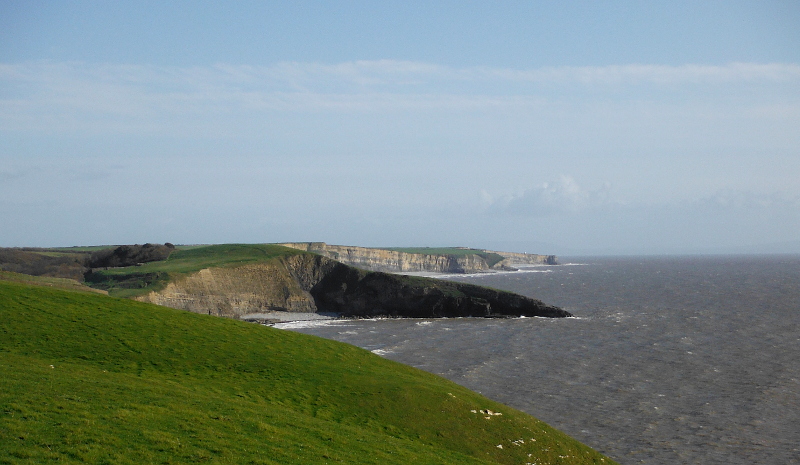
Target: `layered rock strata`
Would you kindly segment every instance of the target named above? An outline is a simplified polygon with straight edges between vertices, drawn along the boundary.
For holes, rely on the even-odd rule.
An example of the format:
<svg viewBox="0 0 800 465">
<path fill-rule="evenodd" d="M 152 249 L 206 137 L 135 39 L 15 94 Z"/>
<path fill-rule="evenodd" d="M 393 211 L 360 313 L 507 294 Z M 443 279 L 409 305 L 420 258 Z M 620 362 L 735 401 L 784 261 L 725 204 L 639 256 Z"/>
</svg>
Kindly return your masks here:
<svg viewBox="0 0 800 465">
<path fill-rule="evenodd" d="M 271 311 L 306 312 L 316 312 L 317 308 L 311 295 L 303 289 L 286 267 L 279 263 L 268 262 L 229 268 L 208 268 L 171 282 L 163 290 L 150 293 L 137 299 L 143 301 L 174 308 L 200 313 L 237 318 L 246 314 Z"/>
<path fill-rule="evenodd" d="M 434 254 L 412 253 L 383 249 L 348 246 L 330 245 L 323 242 L 302 242 L 298 243 L 283 243 L 279 245 L 315 253 L 349 265 L 373 271 L 396 272 L 472 273 L 503 269 L 514 269 L 514 265 L 525 264 L 557 264 L 557 258 L 553 255 L 544 255 L 512 253 L 483 250 L 476 250 L 477 253 L 452 255 L 448 254 Z M 500 256 L 498 261 L 490 264 L 487 260 L 486 255 Z"/>
<path fill-rule="evenodd" d="M 349 317 L 373 317 L 378 316 L 432 318 L 439 317 L 499 317 L 522 316 L 562 317 L 571 316 L 568 312 L 524 296 L 462 283 L 368 271 L 349 266 L 319 255 L 300 254 L 262 263 L 230 268 L 209 268 L 172 282 L 164 289 L 138 298 L 144 301 L 195 312 L 239 318 L 248 314 L 272 311 L 334 313 Z"/>
<path fill-rule="evenodd" d="M 521 253 L 482 250 L 483 252 L 502 256 L 504 259 L 493 267 L 495 268 L 506 267 L 512 267 L 520 265 L 558 265 L 558 258 L 554 255 L 545 255 Z"/>
<path fill-rule="evenodd" d="M 508 317 L 515 316 L 568 317 L 570 313 L 535 299 L 508 292 L 467 284 L 426 278 L 403 276 L 387 273 L 366 271 L 318 256 L 300 255 L 288 258 L 286 264 L 304 288 L 308 288 L 320 311 L 340 313 L 345 316 L 368 317 L 382 316 L 427 318 L 448 317 Z M 325 270 L 321 272 L 315 271 L 312 276 L 307 276 L 307 270 Z"/>
</svg>

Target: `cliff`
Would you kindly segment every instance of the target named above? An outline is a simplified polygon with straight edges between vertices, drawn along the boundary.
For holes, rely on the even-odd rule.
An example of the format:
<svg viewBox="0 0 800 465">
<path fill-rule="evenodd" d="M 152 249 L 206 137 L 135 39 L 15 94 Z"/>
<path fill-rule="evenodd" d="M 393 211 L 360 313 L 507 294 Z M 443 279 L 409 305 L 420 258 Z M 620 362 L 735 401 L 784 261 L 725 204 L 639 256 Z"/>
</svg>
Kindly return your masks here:
<svg viewBox="0 0 800 465">
<path fill-rule="evenodd" d="M 524 296 L 462 283 L 368 271 L 356 268 L 319 255 L 295 254 L 261 263 L 230 267 L 204 269 L 169 283 L 165 288 L 137 298 L 139 300 L 196 312 L 237 318 L 248 314 L 273 310 L 293 312 L 332 312 L 348 317 L 370 317 L 381 316 L 431 318 L 436 317 L 491 317 L 524 316 L 562 317 L 571 316 L 568 312 Z"/>
<path fill-rule="evenodd" d="M 558 258 L 554 255 L 545 255 L 496 251 L 484 250 L 482 252 L 498 254 L 503 257 L 503 260 L 496 265 L 495 268 L 504 267 L 512 267 L 515 265 L 558 265 Z"/>
<path fill-rule="evenodd" d="M 317 308 L 312 297 L 281 262 L 273 261 L 264 263 L 250 264 L 237 267 L 219 267 L 207 268 L 168 283 L 163 290 L 152 292 L 137 298 L 138 300 L 168 307 L 206 314 L 238 318 L 243 315 L 267 311 L 316 312 Z"/>
<path fill-rule="evenodd" d="M 513 269 L 514 264 L 557 264 L 557 258 L 553 255 L 544 255 L 513 253 L 461 248 L 452 248 L 453 253 L 412 253 L 396 250 L 348 246 L 330 245 L 323 242 L 303 242 L 299 243 L 282 243 L 283 246 L 315 253 L 355 267 L 373 271 L 398 272 L 474 273 L 502 269 Z"/>
</svg>

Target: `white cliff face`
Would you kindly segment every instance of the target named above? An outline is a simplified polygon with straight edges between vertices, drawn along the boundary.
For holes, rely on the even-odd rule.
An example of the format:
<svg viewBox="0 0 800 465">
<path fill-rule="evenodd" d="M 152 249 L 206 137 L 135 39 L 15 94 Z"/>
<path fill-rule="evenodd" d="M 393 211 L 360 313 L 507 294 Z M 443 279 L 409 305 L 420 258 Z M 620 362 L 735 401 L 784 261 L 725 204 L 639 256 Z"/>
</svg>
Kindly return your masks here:
<svg viewBox="0 0 800 465">
<path fill-rule="evenodd" d="M 494 251 L 484 250 L 484 252 L 497 254 L 503 256 L 504 260 L 497 265 L 495 265 L 496 268 L 502 265 L 506 266 L 521 265 L 554 265 L 558 264 L 557 257 L 554 255 L 547 255 Z"/>
<path fill-rule="evenodd" d="M 282 243 L 283 246 L 316 253 L 352 266 L 375 271 L 400 272 L 471 273 L 506 268 L 515 264 L 555 264 L 555 256 L 485 251 L 480 252 L 496 254 L 501 256 L 505 259 L 490 267 L 486 260 L 478 254 L 454 255 L 428 254 L 415 254 L 383 249 L 379 249 L 351 246 L 328 245 L 322 242 L 309 242 L 305 243 Z"/>
<path fill-rule="evenodd" d="M 463 273 L 489 270 L 489 266 L 483 258 L 477 255 L 468 255 L 458 256 L 431 254 L 413 254 L 397 251 L 351 246 L 344 246 L 330 245 L 323 243 L 314 242 L 312 243 L 284 243 L 280 245 L 319 254 L 352 266 L 375 271 L 402 272 L 414 272 L 423 271 L 447 273 Z"/>
</svg>

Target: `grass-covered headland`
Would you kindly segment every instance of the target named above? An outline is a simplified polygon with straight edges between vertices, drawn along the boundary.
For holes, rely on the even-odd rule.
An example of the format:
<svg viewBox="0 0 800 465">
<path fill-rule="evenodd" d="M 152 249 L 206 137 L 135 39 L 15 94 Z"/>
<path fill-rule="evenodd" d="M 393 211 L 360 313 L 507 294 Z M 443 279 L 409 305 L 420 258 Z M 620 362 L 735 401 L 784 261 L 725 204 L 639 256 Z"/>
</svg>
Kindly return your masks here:
<svg viewBox="0 0 800 465">
<path fill-rule="evenodd" d="M 614 463 L 606 458 L 527 415 L 494 402 L 439 377 L 379 357 L 356 347 L 295 333 L 85 292 L 36 285 L 28 277 L 16 281 L 0 280 L 0 463 L 231 463 L 465 464 L 474 463 L 545 464 Z"/>
</svg>

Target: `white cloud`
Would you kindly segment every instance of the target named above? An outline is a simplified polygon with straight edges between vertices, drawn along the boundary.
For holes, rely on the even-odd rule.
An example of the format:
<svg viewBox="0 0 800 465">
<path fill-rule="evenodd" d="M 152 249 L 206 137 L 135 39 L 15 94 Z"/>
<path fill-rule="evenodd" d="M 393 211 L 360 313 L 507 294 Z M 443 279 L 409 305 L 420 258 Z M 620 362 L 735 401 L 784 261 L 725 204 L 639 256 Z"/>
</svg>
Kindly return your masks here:
<svg viewBox="0 0 800 465">
<path fill-rule="evenodd" d="M 723 66 L 684 65 L 680 66 L 641 65 L 543 68 L 528 70 L 497 68 L 454 68 L 424 63 L 389 60 L 347 62 L 331 65 L 292 62 L 266 66 L 220 64 L 210 67 L 161 67 L 141 65 L 90 64 L 74 62 L 60 63 L 45 61 L 0 65 L 0 130 L 73 130 L 100 126 L 106 129 L 158 129 L 172 118 L 206 119 L 226 113 L 277 111 L 374 111 L 417 109 L 535 108 L 543 102 L 571 101 L 573 93 L 581 93 L 581 104 L 614 100 L 605 92 L 619 93 L 619 86 L 636 86 L 643 102 L 657 100 L 662 87 L 672 94 L 676 87 L 691 94 L 694 86 L 729 86 L 731 90 L 741 85 L 759 84 L 765 86 L 751 101 L 763 110 L 778 104 L 783 115 L 797 115 L 800 111 L 800 64 L 779 64 L 735 63 Z"/>
<path fill-rule="evenodd" d="M 483 223 L 493 228 L 488 236 L 498 240 L 528 240 L 553 244 L 552 253 L 565 254 L 604 253 L 617 254 L 688 253 L 783 253 L 800 251 L 798 237 L 800 229 L 800 196 L 784 192 L 758 193 L 746 190 L 726 189 L 692 200 L 652 202 L 645 203 L 630 199 L 626 202 L 604 200 L 601 192 L 585 190 L 568 178 L 530 189 L 518 195 L 495 198 L 483 192 L 486 217 Z"/>
<path fill-rule="evenodd" d="M 525 190 L 516 194 L 505 195 L 495 198 L 483 190 L 482 199 L 484 205 L 490 213 L 538 217 L 544 217 L 567 213 L 577 213 L 609 203 L 610 184 L 606 183 L 600 189 L 590 190 L 584 189 L 570 176 L 562 175 L 555 181 L 546 182 L 536 187 Z"/>
<path fill-rule="evenodd" d="M 455 68 L 426 63 L 392 60 L 356 61 L 331 65 L 312 63 L 287 62 L 265 67 L 220 65 L 214 67 L 251 82 L 266 81 L 291 83 L 301 89 L 303 85 L 329 85 L 333 83 L 345 83 L 363 87 L 388 86 L 410 86 L 435 83 L 441 81 L 452 82 L 465 81 L 502 83 L 509 82 L 580 84 L 608 84 L 631 83 L 674 84 L 750 82 L 800 82 L 800 65 L 780 63 L 734 63 L 718 66 L 689 64 L 677 66 L 632 64 L 590 67 L 546 67 L 528 70 L 483 67 Z"/>
<path fill-rule="evenodd" d="M 497 77 L 501 79 L 532 82 L 546 82 L 596 84 L 640 83 L 665 84 L 727 83 L 738 82 L 800 82 L 800 65 L 776 63 L 770 64 L 746 63 L 732 63 L 724 66 L 695 65 L 691 64 L 676 66 L 654 65 L 627 65 L 592 67 L 548 67 L 532 70 L 489 69 L 475 70 L 490 78 Z"/>
<path fill-rule="evenodd" d="M 693 201 L 685 202 L 686 207 L 707 210 L 730 211 L 766 211 L 770 210 L 800 213 L 800 196 L 794 195 L 779 191 L 770 193 L 756 193 L 748 191 L 726 189 L 717 192 L 710 196 Z"/>
<path fill-rule="evenodd" d="M 124 204 L 144 202 L 141 191 L 171 200 L 163 215 L 211 202 L 242 205 L 242 210 L 265 211 L 278 222 L 295 224 L 297 211 L 317 210 L 322 198 L 331 220 L 349 228 L 359 217 L 375 218 L 390 210 L 396 217 L 383 232 L 397 236 L 426 233 L 431 237 L 452 237 L 452 224 L 469 215 L 453 207 L 482 185 L 485 212 L 494 216 L 483 224 L 484 239 L 532 233 L 552 243 L 641 241 L 643 250 L 657 250 L 660 242 L 687 242 L 692 231 L 710 243 L 727 234 L 730 243 L 754 243 L 758 234 L 780 240 L 796 236 L 799 210 L 796 197 L 750 196 L 733 191 L 706 198 L 711 193 L 724 188 L 763 192 L 774 188 L 798 195 L 800 92 L 800 66 L 792 64 L 570 67 L 519 70 L 495 68 L 457 68 L 413 62 L 382 60 L 334 64 L 282 63 L 271 66 L 158 67 L 154 66 L 41 62 L 0 64 L 0 163 L 0 185 L 3 202 L 34 197 L 45 203 L 67 199 Z M 83 183 L 50 170 L 47 175 L 24 171 L 37 165 L 48 167 L 55 160 L 92 175 Z M 155 159 L 173 161 L 160 178 L 139 167 Z M 128 163 L 123 173 L 113 172 L 112 159 Z M 464 241 L 478 236 L 477 226 L 462 231 Z M 540 218 L 558 218 L 561 230 Z M 33 210 L 18 209 L 18 216 L 36 216 Z M 355 199 L 373 209 L 351 208 Z M 39 211 L 43 225 L 51 212 Z M 474 210 L 465 200 L 460 208 Z"/>
</svg>

